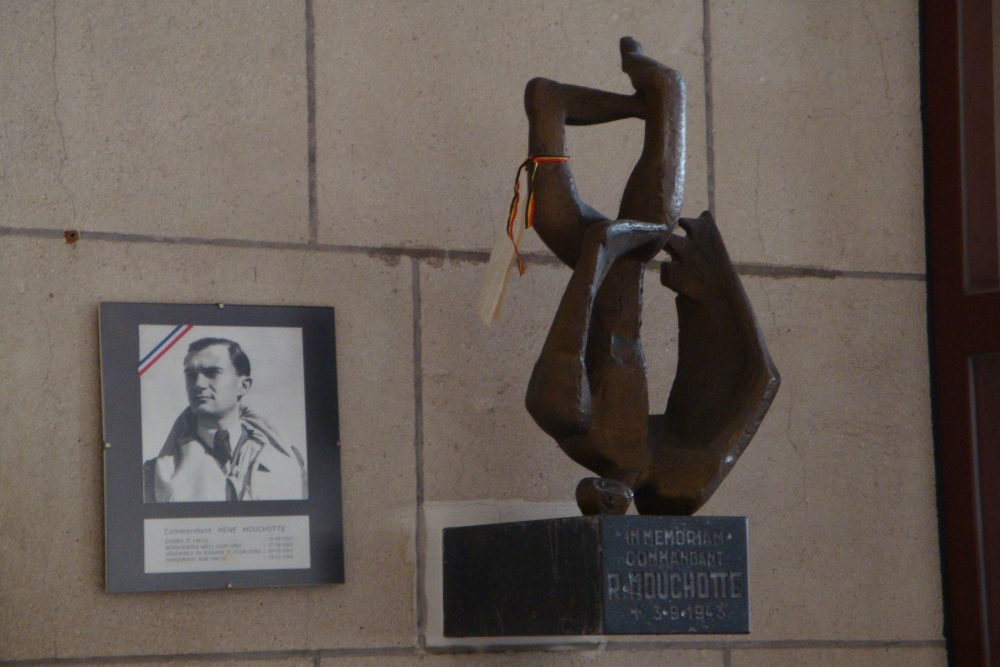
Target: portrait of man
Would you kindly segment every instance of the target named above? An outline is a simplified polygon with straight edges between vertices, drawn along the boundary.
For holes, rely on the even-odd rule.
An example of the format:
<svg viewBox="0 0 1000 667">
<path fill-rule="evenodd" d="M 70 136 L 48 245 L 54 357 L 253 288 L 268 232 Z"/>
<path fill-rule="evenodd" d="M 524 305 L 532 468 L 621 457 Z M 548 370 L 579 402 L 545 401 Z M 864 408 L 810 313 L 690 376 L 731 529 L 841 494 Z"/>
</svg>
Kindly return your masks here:
<svg viewBox="0 0 1000 667">
<path fill-rule="evenodd" d="M 336 340 L 333 307 L 309 306 L 101 302 L 100 311 L 102 420 L 104 443 L 106 588 L 111 592 L 161 591 L 333 583 L 344 582 L 343 536 Z"/>
<path fill-rule="evenodd" d="M 143 495 L 146 502 L 249 501 L 258 500 L 297 500 L 307 498 L 306 461 L 301 443 L 281 438 L 270 423 L 246 402 L 255 385 L 251 360 L 237 340 L 219 336 L 204 336 L 187 345 L 180 370 L 168 363 L 159 363 L 160 379 L 183 384 L 187 405 L 176 417 L 157 455 L 143 462 Z M 151 406 L 162 413 L 163 401 L 147 400 L 156 396 L 151 383 L 148 397 L 143 386 L 144 408 Z M 172 348 L 177 350 L 171 357 L 175 363 L 182 346 L 174 346 L 180 337 L 175 334 L 164 353 Z M 154 357 L 154 362 L 167 360 Z M 140 361 L 140 375 L 144 372 Z"/>
</svg>

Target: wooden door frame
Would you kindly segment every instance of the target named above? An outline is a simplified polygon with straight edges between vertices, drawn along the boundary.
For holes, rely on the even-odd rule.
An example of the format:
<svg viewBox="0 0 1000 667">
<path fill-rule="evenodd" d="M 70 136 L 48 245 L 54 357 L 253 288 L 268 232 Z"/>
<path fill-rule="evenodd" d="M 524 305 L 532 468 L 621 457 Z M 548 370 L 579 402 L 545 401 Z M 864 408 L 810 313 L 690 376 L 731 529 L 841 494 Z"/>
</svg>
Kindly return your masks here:
<svg viewBox="0 0 1000 667">
<path fill-rule="evenodd" d="M 977 456 L 971 412 L 970 357 L 996 351 L 1000 332 L 996 293 L 970 294 L 967 289 L 965 228 L 974 221 L 996 225 L 995 167 L 993 132 L 993 89 L 991 0 L 921 0 L 921 24 L 922 114 L 924 131 L 925 207 L 927 232 L 928 319 L 931 366 L 931 382 L 945 612 L 945 628 L 950 664 L 977 667 L 1000 663 L 1000 644 L 992 647 L 990 639 L 999 640 L 1000 605 L 987 603 L 990 597 L 996 598 L 1000 586 L 987 586 L 987 574 L 1000 574 L 1000 559 L 989 558 L 984 543 Z M 963 143 L 963 137 L 976 137 Z"/>
</svg>

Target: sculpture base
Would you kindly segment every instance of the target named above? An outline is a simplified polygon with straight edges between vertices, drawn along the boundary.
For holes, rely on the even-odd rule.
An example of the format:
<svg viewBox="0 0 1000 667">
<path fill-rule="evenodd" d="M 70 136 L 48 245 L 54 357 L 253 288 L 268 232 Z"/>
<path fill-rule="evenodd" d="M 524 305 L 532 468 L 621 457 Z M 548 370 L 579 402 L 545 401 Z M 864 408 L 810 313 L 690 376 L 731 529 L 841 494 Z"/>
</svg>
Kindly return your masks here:
<svg viewBox="0 0 1000 667">
<path fill-rule="evenodd" d="M 443 530 L 444 635 L 448 637 L 531 636 L 641 634 L 733 634 L 749 632 L 747 549 L 747 520 L 743 517 L 667 516 L 594 516 L 450 528 Z"/>
</svg>

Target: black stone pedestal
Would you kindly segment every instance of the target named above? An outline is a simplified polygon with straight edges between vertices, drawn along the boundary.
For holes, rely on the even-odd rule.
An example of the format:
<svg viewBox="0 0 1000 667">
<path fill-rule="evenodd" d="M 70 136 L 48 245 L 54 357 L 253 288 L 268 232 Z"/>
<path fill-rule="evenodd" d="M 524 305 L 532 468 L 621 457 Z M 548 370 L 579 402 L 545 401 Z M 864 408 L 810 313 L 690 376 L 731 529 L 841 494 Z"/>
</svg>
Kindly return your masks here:
<svg viewBox="0 0 1000 667">
<path fill-rule="evenodd" d="M 749 632 L 747 549 L 747 523 L 745 517 L 595 516 L 463 527 L 445 529 L 443 538 L 444 636 L 449 637 L 632 634 L 728 634 Z"/>
</svg>

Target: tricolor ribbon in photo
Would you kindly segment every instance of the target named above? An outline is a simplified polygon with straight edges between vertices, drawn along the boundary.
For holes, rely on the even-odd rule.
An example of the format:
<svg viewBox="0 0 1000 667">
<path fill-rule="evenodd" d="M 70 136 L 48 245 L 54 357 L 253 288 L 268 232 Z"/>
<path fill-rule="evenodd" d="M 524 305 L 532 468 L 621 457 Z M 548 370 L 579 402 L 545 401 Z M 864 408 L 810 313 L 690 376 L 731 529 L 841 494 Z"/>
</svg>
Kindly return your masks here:
<svg viewBox="0 0 1000 667">
<path fill-rule="evenodd" d="M 140 377 L 147 371 L 165 354 L 183 337 L 193 328 L 193 325 L 182 325 L 176 327 L 138 362 L 138 374 Z"/>
</svg>

